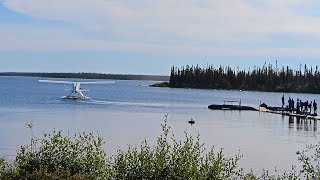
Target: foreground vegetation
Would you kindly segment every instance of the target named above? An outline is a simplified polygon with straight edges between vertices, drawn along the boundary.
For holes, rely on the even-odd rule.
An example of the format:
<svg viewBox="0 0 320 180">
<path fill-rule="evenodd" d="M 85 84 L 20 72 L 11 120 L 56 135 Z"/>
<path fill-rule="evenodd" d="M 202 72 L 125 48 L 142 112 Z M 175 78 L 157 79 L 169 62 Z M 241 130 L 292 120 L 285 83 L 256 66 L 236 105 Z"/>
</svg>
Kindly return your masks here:
<svg viewBox="0 0 320 180">
<path fill-rule="evenodd" d="M 253 173 L 255 172 L 246 173 L 238 164 L 243 155 L 238 154 L 233 157 L 228 157 L 224 154 L 222 149 L 216 151 L 212 148 L 208 150 L 205 149 L 204 144 L 200 143 L 199 136 L 193 137 L 186 133 L 183 141 L 176 140 L 165 120 L 165 122 L 162 126 L 162 133 L 157 139 L 156 145 L 150 146 L 147 141 L 143 141 L 140 147 L 135 147 L 129 146 L 128 150 L 124 151 L 118 151 L 114 156 L 108 156 L 102 147 L 104 143 L 101 136 L 90 133 L 84 133 L 73 135 L 63 135 L 60 131 L 49 134 L 44 134 L 41 140 L 32 137 L 29 145 L 23 146 L 18 150 L 16 158 L 14 162 L 9 164 L 2 158 L 0 158 L 0 179 L 320 179 L 320 168 L 319 164 L 320 150 L 319 146 L 310 146 L 307 150 L 297 153 L 300 160 L 303 166 L 301 170 L 297 170 L 293 167 L 290 172 L 281 174 L 270 175 L 268 171 L 264 171 L 260 176 Z M 32 125 L 29 126 L 32 133 Z"/>
<path fill-rule="evenodd" d="M 261 67 L 255 67 L 251 70 L 236 70 L 229 67 L 220 66 L 216 68 L 211 65 L 205 68 L 202 68 L 198 66 L 188 66 L 181 68 L 172 67 L 171 70 L 170 80 L 168 84 L 163 83 L 162 86 L 167 85 L 170 87 L 183 88 L 195 88 L 218 89 L 234 89 L 249 90 L 266 91 L 287 92 L 310 93 L 320 93 L 320 72 L 317 65 L 315 68 L 304 65 L 304 67 L 300 66 L 299 70 L 294 70 L 288 67 L 289 66 L 279 68 L 275 67 L 271 64 L 266 64 Z"/>
</svg>

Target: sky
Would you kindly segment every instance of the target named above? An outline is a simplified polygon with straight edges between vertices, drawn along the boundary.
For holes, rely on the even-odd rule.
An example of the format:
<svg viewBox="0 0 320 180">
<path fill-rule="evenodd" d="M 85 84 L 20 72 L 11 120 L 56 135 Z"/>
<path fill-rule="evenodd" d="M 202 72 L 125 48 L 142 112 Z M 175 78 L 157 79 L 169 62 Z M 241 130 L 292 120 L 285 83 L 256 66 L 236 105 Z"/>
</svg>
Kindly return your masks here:
<svg viewBox="0 0 320 180">
<path fill-rule="evenodd" d="M 319 64 L 320 46 L 320 0 L 163 0 L 159 1 L 141 0 L 8 0 L 0 0 L 0 72 L 86 72 L 136 74 L 169 75 L 171 66 L 199 65 L 200 67 L 224 65 L 244 69 L 269 63 L 275 64 L 276 60 L 279 66 L 289 66 L 296 69 L 302 64 L 314 66 Z"/>
</svg>

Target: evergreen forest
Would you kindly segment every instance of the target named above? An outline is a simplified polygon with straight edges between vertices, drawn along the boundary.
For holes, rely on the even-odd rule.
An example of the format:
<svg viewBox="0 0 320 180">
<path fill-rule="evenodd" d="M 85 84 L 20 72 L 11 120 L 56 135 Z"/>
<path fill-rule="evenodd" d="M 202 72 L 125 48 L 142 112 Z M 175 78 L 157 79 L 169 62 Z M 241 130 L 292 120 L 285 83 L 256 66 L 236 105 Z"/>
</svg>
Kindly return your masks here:
<svg viewBox="0 0 320 180">
<path fill-rule="evenodd" d="M 271 64 L 265 64 L 261 67 L 255 67 L 251 70 L 244 70 L 234 69 L 229 66 L 221 66 L 215 67 L 212 65 L 202 68 L 198 66 L 190 66 L 188 65 L 182 68 L 172 67 L 171 70 L 170 80 L 168 84 L 169 87 L 180 88 L 190 88 L 213 89 L 224 89 L 229 90 L 233 89 L 242 90 L 265 91 L 284 92 L 311 93 L 320 93 L 320 73 L 317 65 L 314 69 L 314 67 L 305 65 L 300 65 L 299 69 L 293 69 L 288 66 L 279 68 L 275 67 Z"/>
</svg>

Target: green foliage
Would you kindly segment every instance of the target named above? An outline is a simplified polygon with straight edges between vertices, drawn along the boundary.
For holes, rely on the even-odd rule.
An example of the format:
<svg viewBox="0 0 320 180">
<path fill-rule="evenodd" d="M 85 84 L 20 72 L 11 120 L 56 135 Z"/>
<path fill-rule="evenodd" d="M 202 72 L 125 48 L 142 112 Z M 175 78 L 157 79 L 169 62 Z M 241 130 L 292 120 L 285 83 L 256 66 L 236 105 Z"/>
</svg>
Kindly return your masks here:
<svg viewBox="0 0 320 180">
<path fill-rule="evenodd" d="M 8 172 L 8 167 L 9 167 L 7 163 L 6 163 L 4 158 L 0 157 L 0 177 L 4 174 L 5 174 L 7 170 Z"/>
<path fill-rule="evenodd" d="M 157 140 L 157 144 L 153 147 L 150 147 L 145 140 L 139 149 L 136 147 L 130 147 L 126 152 L 119 151 L 115 158 L 114 170 L 116 179 L 236 179 L 243 176 L 243 172 L 241 168 L 238 168 L 238 163 L 242 155 L 237 155 L 234 157 L 227 157 L 224 155 L 222 149 L 216 153 L 213 148 L 207 153 L 204 147 L 200 142 L 199 135 L 196 139 L 186 133 L 185 134 L 185 140 L 181 141 L 177 141 L 173 135 L 169 139 L 170 129 L 165 120 L 165 124 L 161 126 L 163 132 Z"/>
<path fill-rule="evenodd" d="M 300 161 L 302 164 L 302 169 L 298 171 L 293 166 L 290 171 L 279 174 L 276 169 L 274 174 L 270 174 L 266 169 L 260 175 L 256 175 L 253 171 L 246 173 L 238 165 L 242 155 L 238 153 L 233 157 L 228 157 L 224 154 L 222 149 L 215 151 L 213 147 L 207 150 L 200 141 L 199 134 L 196 138 L 185 133 L 184 140 L 177 140 L 170 130 L 166 117 L 165 122 L 162 126 L 162 133 L 157 139 L 155 146 L 150 146 L 146 140 L 138 147 L 131 146 L 125 151 L 118 151 L 113 157 L 107 157 L 105 152 L 102 147 L 104 143 L 101 137 L 92 133 L 84 133 L 76 134 L 72 136 L 68 134 L 64 136 L 61 131 L 55 131 L 50 134 L 44 134 L 41 140 L 37 140 L 33 135 L 32 128 L 32 123 L 26 125 L 31 131 L 32 138 L 29 145 L 21 147 L 18 151 L 14 163 L 8 164 L 4 158 L 0 158 L 0 179 L 109 179 L 196 179 L 239 179 L 250 180 L 263 179 L 284 180 L 288 179 L 292 180 L 301 179 L 320 179 L 320 145 L 309 146 L 306 150 L 297 153 Z"/>
<path fill-rule="evenodd" d="M 304 150 L 300 152 L 301 151 L 296 152 L 299 157 L 299 161 L 303 163 L 302 169 L 300 172 L 303 177 L 307 179 L 320 179 L 320 143 L 316 145 L 310 145 Z"/>
<path fill-rule="evenodd" d="M 100 179 L 105 179 L 108 174 L 108 168 L 106 154 L 102 147 L 103 143 L 102 137 L 98 135 L 97 137 L 92 133 L 86 133 L 76 134 L 73 136 L 63 136 L 61 131 L 55 131 L 51 134 L 44 134 L 44 137 L 39 141 L 32 138 L 30 145 L 21 147 L 17 154 L 14 165 L 17 171 L 19 176 L 26 177 L 31 174 L 40 175 L 45 175 L 56 174 L 70 176 L 74 176 L 85 175 L 91 177 L 97 177 Z"/>
<path fill-rule="evenodd" d="M 227 67 L 221 66 L 214 68 L 212 65 L 205 68 L 201 68 L 198 66 L 188 66 L 180 68 L 171 67 L 169 87 L 186 88 L 195 88 L 218 89 L 232 89 L 253 90 L 268 91 L 291 92 L 314 93 L 318 93 L 320 90 L 320 72 L 317 66 L 314 71 L 312 67 L 309 70 L 306 64 L 302 71 L 301 66 L 299 70 L 293 70 L 288 67 L 283 67 L 279 69 L 278 67 L 274 68 L 271 64 L 265 64 L 261 67 L 254 67 L 252 71 L 239 70 L 235 70 L 228 66 Z"/>
</svg>

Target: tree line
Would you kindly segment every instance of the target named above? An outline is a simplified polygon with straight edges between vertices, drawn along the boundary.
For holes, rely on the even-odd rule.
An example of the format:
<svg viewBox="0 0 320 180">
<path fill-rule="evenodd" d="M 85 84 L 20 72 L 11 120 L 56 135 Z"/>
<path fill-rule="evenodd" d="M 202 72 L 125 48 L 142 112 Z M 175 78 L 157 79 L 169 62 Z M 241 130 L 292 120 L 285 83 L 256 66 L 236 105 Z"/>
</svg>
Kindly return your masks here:
<svg viewBox="0 0 320 180">
<path fill-rule="evenodd" d="M 28 73 L 16 72 L 3 72 L 5 73 L 0 73 L 0 76 L 22 76 L 41 77 L 60 78 L 71 78 L 90 79 L 105 79 L 124 80 L 147 80 L 162 81 L 166 81 L 169 79 L 168 76 L 147 75 L 142 75 L 122 74 L 114 74 L 94 73 L 88 73 L 84 72 L 76 73 L 34 73 L 26 72 Z"/>
<path fill-rule="evenodd" d="M 287 92 L 310 93 L 320 93 L 320 73 L 317 65 L 314 69 L 314 67 L 305 65 L 303 67 L 301 64 L 299 69 L 293 69 L 288 66 L 275 67 L 271 64 L 265 64 L 261 67 L 255 67 L 251 70 L 244 70 L 234 69 L 229 66 L 221 66 L 215 67 L 212 65 L 202 68 L 197 65 L 195 66 L 186 66 L 181 68 L 173 67 L 171 69 L 170 79 L 168 87 L 185 88 L 221 89 L 228 89 L 226 90 L 234 89 L 247 90 L 264 91 Z"/>
</svg>

